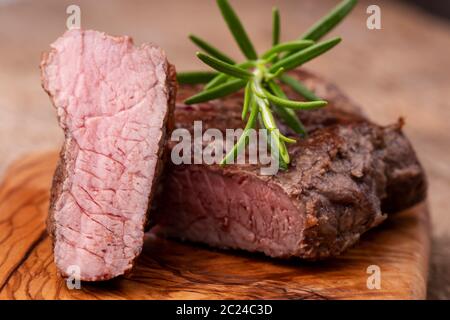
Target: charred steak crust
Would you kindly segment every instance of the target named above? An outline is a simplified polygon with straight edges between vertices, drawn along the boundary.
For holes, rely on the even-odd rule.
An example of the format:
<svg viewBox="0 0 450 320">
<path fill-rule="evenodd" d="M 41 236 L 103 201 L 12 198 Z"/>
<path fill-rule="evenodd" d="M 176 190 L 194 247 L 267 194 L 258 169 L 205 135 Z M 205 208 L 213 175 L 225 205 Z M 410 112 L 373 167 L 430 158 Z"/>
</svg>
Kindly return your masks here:
<svg viewBox="0 0 450 320">
<path fill-rule="evenodd" d="M 161 72 L 165 74 L 162 94 L 166 96 L 167 110 L 164 114 L 161 121 L 160 134 L 156 155 L 156 162 L 152 178 L 150 191 L 146 197 L 148 202 L 147 210 L 142 229 L 144 229 L 150 210 L 150 204 L 153 198 L 161 173 L 163 169 L 164 157 L 167 150 L 166 144 L 173 128 L 173 112 L 175 107 L 175 103 L 177 87 L 175 67 L 168 62 L 163 51 L 152 45 L 143 45 L 137 50 L 155 50 L 155 55 L 161 55 L 162 60 L 158 62 L 161 66 L 162 70 Z M 56 230 L 58 226 L 55 220 L 55 214 L 57 210 L 56 203 L 63 193 L 63 186 L 73 168 L 75 164 L 76 159 L 70 152 L 72 146 L 77 144 L 68 128 L 63 125 L 65 141 L 62 147 L 59 160 L 54 175 L 52 183 L 49 208 L 49 212 L 47 220 L 47 229 L 53 240 L 53 247 L 55 248 L 56 240 Z M 134 248 L 135 253 L 128 263 L 127 267 L 122 270 L 112 270 L 105 262 L 105 269 L 98 274 L 90 275 L 81 274 L 81 280 L 89 281 L 106 280 L 130 271 L 142 248 Z M 57 49 L 53 47 L 49 53 L 44 53 L 42 58 L 41 67 L 42 86 L 49 95 L 55 108 L 61 107 L 55 100 L 54 93 L 49 87 L 50 85 L 46 73 L 50 64 L 52 63 L 51 59 L 58 54 Z M 100 36 L 101 39 L 111 40 L 118 43 L 123 43 L 127 50 L 134 50 L 132 38 L 126 37 L 114 37 L 94 31 L 82 31 L 68 31 L 63 37 L 72 32 L 81 32 L 83 38 L 88 33 L 94 34 L 93 38 Z M 59 268 L 58 263 L 58 258 L 55 254 L 55 261 L 62 276 L 67 277 L 66 270 Z M 61 124 L 61 115 L 58 111 L 58 119 Z"/>
<path fill-rule="evenodd" d="M 360 235 L 382 222 L 386 218 L 386 214 L 407 208 L 424 199 L 426 194 L 426 182 L 424 173 L 410 144 L 401 131 L 402 122 L 386 127 L 375 125 L 365 118 L 360 108 L 353 103 L 333 85 L 307 72 L 298 71 L 291 74 L 302 80 L 319 96 L 330 102 L 326 109 L 298 113 L 311 134 L 289 148 L 292 164 L 288 170 L 271 177 L 259 176 L 258 166 L 234 166 L 180 165 L 168 164 L 163 190 L 157 201 L 159 205 L 154 216 L 158 224 L 155 230 L 161 234 L 222 248 L 231 248 L 264 253 L 269 256 L 282 258 L 295 257 L 311 260 L 316 260 L 338 255 L 358 241 Z M 182 101 L 198 90 L 192 86 L 181 86 L 175 115 L 176 127 L 192 130 L 193 120 L 203 120 L 203 129 L 217 128 L 223 131 L 227 128 L 243 127 L 240 114 L 243 97 L 241 92 L 224 99 L 191 106 L 184 105 Z M 291 89 L 284 88 L 291 98 L 300 99 Z"/>
</svg>

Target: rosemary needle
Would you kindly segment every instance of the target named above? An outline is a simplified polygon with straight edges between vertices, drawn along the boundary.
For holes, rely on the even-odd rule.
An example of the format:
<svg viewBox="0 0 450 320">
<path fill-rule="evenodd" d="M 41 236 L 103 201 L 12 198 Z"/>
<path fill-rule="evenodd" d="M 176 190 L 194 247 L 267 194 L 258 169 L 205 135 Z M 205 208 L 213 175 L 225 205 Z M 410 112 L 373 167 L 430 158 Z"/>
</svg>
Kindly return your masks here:
<svg viewBox="0 0 450 320">
<path fill-rule="evenodd" d="M 251 112 L 247 123 L 242 134 L 239 138 L 237 143 L 236 143 L 232 149 L 224 158 L 221 162 L 220 164 L 223 165 L 231 163 L 237 156 L 245 146 L 247 142 L 247 138 L 250 129 L 254 128 L 256 121 L 256 120 L 258 113 L 258 107 L 255 101 L 251 100 L 250 102 L 249 100 L 249 105 L 251 105 Z"/>
<path fill-rule="evenodd" d="M 274 105 L 277 113 L 281 118 L 295 133 L 299 134 L 303 138 L 307 136 L 307 133 L 301 121 L 297 116 L 294 110 L 281 107 Z M 287 97 L 280 87 L 273 81 L 269 81 L 268 86 L 273 94 L 281 98 L 287 99 Z"/>
<path fill-rule="evenodd" d="M 290 70 L 295 68 L 307 62 L 331 49 L 341 41 L 341 38 L 337 37 L 330 40 L 315 44 L 303 50 L 301 50 L 278 61 L 270 67 L 270 71 L 275 71 L 282 67 L 286 70 Z"/>
<path fill-rule="evenodd" d="M 254 76 L 251 73 L 244 69 L 242 69 L 234 65 L 227 63 L 216 58 L 212 57 L 198 51 L 197 54 L 198 58 L 211 67 L 230 76 L 243 79 L 250 79 Z"/>
<path fill-rule="evenodd" d="M 245 88 L 244 101 L 242 113 L 242 120 L 245 120 L 246 117 L 248 112 L 248 109 L 252 100 L 253 100 L 251 94 L 251 82 L 248 82 Z"/>
<path fill-rule="evenodd" d="M 357 0 L 345 0 L 339 4 L 326 15 L 314 24 L 306 33 L 302 35 L 301 39 L 317 40 L 326 34 L 331 30 L 353 9 L 357 2 Z"/>
<path fill-rule="evenodd" d="M 315 109 L 323 107 L 327 105 L 327 103 L 328 102 L 319 100 L 320 101 L 311 101 L 307 102 L 299 101 L 294 101 L 278 97 L 272 94 L 266 90 L 264 90 L 264 92 L 268 100 L 279 106 L 292 109 L 299 109 L 306 110 Z"/>
<path fill-rule="evenodd" d="M 284 75 L 281 75 L 280 80 L 284 83 L 288 85 L 295 91 L 308 100 L 313 101 L 320 100 L 322 100 L 318 97 L 301 83 L 294 78 L 286 74 L 282 74 Z"/>
<path fill-rule="evenodd" d="M 202 84 L 206 83 L 210 81 L 216 77 L 218 73 L 212 72 L 192 71 L 194 72 L 188 72 L 178 73 L 177 76 L 177 81 L 181 83 L 190 84 Z"/>
<path fill-rule="evenodd" d="M 280 38 L 280 16 L 279 11 L 277 7 L 274 7 L 272 10 L 272 24 L 273 22 L 272 29 L 272 46 L 276 46 L 279 42 Z"/>
<path fill-rule="evenodd" d="M 282 43 L 274 46 L 263 54 L 261 58 L 268 58 L 272 56 L 272 55 L 276 53 L 280 53 L 285 51 L 298 50 L 308 47 L 314 44 L 314 41 L 310 40 L 297 40 L 295 41 Z"/>
<path fill-rule="evenodd" d="M 199 48 L 204 50 L 205 52 L 218 59 L 228 63 L 231 64 L 235 64 L 235 61 L 210 44 L 204 40 L 196 36 L 191 34 L 189 37 L 193 43 L 195 43 Z"/>
<path fill-rule="evenodd" d="M 225 82 L 230 79 L 230 76 L 224 73 L 221 73 L 219 74 L 206 84 L 205 89 L 209 89 L 214 87 Z M 240 64 L 235 65 L 243 69 L 246 69 L 255 65 L 255 63 L 251 61 L 248 61 Z"/>
<path fill-rule="evenodd" d="M 228 95 L 237 91 L 245 86 L 247 82 L 241 79 L 235 79 L 206 91 L 203 91 L 189 98 L 184 102 L 187 104 L 191 104 L 204 102 L 219 98 Z"/>
<path fill-rule="evenodd" d="M 243 53 L 248 59 L 253 60 L 257 59 L 257 55 L 255 50 L 245 30 L 236 14 L 232 8 L 229 4 L 227 0 L 217 0 L 218 5 L 222 13 L 223 17 L 236 41 L 241 49 Z"/>
</svg>

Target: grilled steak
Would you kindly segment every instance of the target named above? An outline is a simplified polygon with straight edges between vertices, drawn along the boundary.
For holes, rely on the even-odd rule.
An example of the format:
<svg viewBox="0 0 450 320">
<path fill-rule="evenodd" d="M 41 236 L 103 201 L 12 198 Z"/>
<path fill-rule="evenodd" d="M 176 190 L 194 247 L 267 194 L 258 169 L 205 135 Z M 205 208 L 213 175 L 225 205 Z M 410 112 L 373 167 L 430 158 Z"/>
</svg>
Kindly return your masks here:
<svg viewBox="0 0 450 320">
<path fill-rule="evenodd" d="M 95 31 L 72 30 L 67 32 L 53 44 L 50 53 L 44 55 L 41 65 L 43 86 L 50 96 L 57 111 L 59 122 L 65 134 L 65 140 L 53 181 L 49 211 L 48 228 L 54 239 L 54 260 L 62 276 L 79 271 L 81 280 L 92 281 L 109 279 L 123 274 L 131 268 L 135 259 L 141 251 L 148 209 L 161 168 L 168 121 L 173 111 L 175 92 L 175 71 L 166 59 L 165 53 L 157 46 L 145 44 L 139 47 L 134 46 L 131 37 L 114 37 Z"/>
<path fill-rule="evenodd" d="M 201 243 L 220 248 L 231 248 L 263 253 L 272 257 L 297 257 L 314 260 L 337 255 L 358 241 L 361 234 L 381 223 L 388 213 L 404 209 L 424 199 L 426 192 L 426 185 L 424 173 L 409 142 L 401 132 L 402 122 L 386 127 L 376 125 L 367 120 L 359 109 L 334 86 L 308 73 L 296 71 L 293 75 L 301 79 L 322 98 L 330 102 L 325 109 L 298 113 L 309 131 L 309 137 L 288 148 L 293 162 L 287 171 L 280 171 L 276 176 L 261 176 L 256 165 L 238 165 L 222 167 L 215 165 L 168 165 L 163 189 L 155 218 L 158 225 L 155 230 L 160 234 Z M 181 101 L 199 90 L 194 86 L 181 86 L 175 116 L 176 127 L 192 130 L 193 120 L 203 120 L 203 130 L 210 128 L 226 129 L 243 126 L 239 115 L 244 98 L 241 92 L 225 99 L 186 107 Z M 293 91 L 284 88 L 292 99 L 301 99 Z"/>
</svg>

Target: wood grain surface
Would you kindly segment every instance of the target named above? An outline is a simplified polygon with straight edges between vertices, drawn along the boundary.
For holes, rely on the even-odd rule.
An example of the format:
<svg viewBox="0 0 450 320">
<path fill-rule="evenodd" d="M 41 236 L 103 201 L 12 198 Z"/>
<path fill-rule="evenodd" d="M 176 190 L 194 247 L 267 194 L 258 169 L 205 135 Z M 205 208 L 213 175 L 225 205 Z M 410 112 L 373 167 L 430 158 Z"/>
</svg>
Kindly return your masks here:
<svg viewBox="0 0 450 320">
<path fill-rule="evenodd" d="M 364 235 L 361 242 L 341 257 L 328 261 L 316 263 L 304 262 L 295 259 L 288 261 L 267 258 L 261 255 L 232 251 L 219 251 L 196 245 L 158 238 L 151 233 L 147 234 L 144 249 L 133 271 L 125 277 L 101 283 L 81 283 L 81 289 L 68 289 L 65 281 L 58 276 L 53 260 L 51 240 L 45 231 L 45 222 L 47 211 L 50 184 L 57 158 L 57 152 L 29 156 L 13 164 L 7 172 L 4 180 L 0 187 L 0 299 L 240 299 L 424 299 L 426 295 L 426 286 L 429 252 L 429 223 L 426 205 L 421 204 L 412 209 L 394 215 L 379 227 Z M 368 274 L 366 269 L 371 265 L 377 265 L 381 272 L 381 289 L 367 289 Z"/>
</svg>

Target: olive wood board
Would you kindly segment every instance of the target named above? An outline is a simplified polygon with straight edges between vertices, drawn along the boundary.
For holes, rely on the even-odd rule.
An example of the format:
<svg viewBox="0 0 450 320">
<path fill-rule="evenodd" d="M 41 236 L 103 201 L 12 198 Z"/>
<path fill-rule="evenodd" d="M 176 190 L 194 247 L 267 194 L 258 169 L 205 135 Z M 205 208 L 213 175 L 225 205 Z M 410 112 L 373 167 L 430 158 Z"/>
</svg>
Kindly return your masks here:
<svg viewBox="0 0 450 320">
<path fill-rule="evenodd" d="M 163 239 L 147 233 L 143 251 L 131 273 L 113 280 L 95 283 L 81 282 L 81 289 L 68 289 L 66 281 L 59 276 L 53 261 L 52 244 L 45 227 L 51 181 L 59 152 L 46 152 L 23 157 L 11 165 L 0 184 L 0 299 L 425 299 L 430 241 L 429 216 L 426 203 L 422 203 L 408 210 L 392 215 L 380 226 L 363 235 L 360 242 L 340 257 L 320 262 L 306 262 L 296 259 L 286 261 L 243 252 L 216 250 L 204 246 Z M 372 288 L 379 274 L 380 288 Z"/>
</svg>

